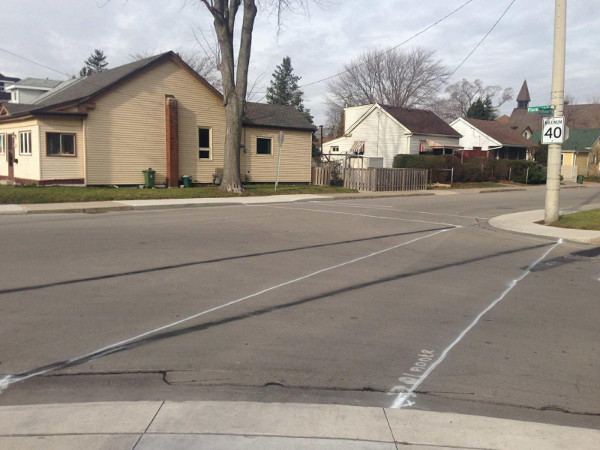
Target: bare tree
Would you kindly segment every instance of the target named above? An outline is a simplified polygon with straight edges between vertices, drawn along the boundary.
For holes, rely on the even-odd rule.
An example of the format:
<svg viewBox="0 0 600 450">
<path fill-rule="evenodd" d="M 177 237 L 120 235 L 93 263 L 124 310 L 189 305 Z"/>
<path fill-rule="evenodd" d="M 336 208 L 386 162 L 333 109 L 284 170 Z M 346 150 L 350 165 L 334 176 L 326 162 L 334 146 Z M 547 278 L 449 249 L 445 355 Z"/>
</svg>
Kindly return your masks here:
<svg viewBox="0 0 600 450">
<path fill-rule="evenodd" d="M 197 0 L 198 3 L 203 4 L 213 17 L 213 22 L 219 46 L 221 58 L 219 69 L 221 73 L 223 93 L 223 100 L 226 117 L 226 129 L 224 159 L 224 173 L 221 189 L 230 192 L 242 192 L 239 163 L 240 155 L 239 149 L 241 138 L 242 123 L 248 87 L 248 74 L 254 23 L 258 10 L 259 2 L 255 0 Z M 308 0 L 263 0 L 259 5 L 267 11 L 271 11 L 277 13 L 278 25 L 282 24 L 284 11 L 299 8 L 307 8 Z M 234 50 L 236 39 L 234 34 L 236 17 L 240 7 L 243 11 L 239 37 L 237 59 Z"/>
<path fill-rule="evenodd" d="M 503 89 L 499 86 L 493 85 L 485 86 L 481 80 L 477 79 L 471 82 L 466 79 L 462 80 L 446 87 L 445 92 L 448 96 L 439 98 L 431 104 L 431 108 L 434 112 L 447 121 L 451 121 L 459 117 L 466 117 L 469 109 L 474 102 L 478 99 L 485 99 L 489 97 L 492 101 L 493 108 L 496 109 L 506 102 L 513 98 L 513 93 L 512 88 Z"/>
<path fill-rule="evenodd" d="M 569 93 L 568 93 L 564 95 L 564 105 L 574 105 L 578 103 L 578 102 L 577 98 L 573 95 Z"/>
<path fill-rule="evenodd" d="M 340 137 L 344 133 L 343 114 L 343 105 L 336 103 L 330 99 L 326 98 L 325 101 L 327 105 L 326 116 L 326 127 L 332 131 L 332 137 L 335 138 Z"/>
<path fill-rule="evenodd" d="M 600 102 L 600 96 L 598 95 L 591 95 L 586 98 L 586 103 L 589 104 L 599 104 Z"/>
<path fill-rule="evenodd" d="M 366 51 L 344 66 L 344 72 L 332 80 L 328 82 L 329 100 L 339 107 L 378 103 L 394 106 L 405 107 L 422 107 L 431 103 L 443 81 L 448 75 L 447 69 L 440 61 L 435 59 L 435 52 L 421 48 L 405 51 L 395 49 Z"/>
</svg>

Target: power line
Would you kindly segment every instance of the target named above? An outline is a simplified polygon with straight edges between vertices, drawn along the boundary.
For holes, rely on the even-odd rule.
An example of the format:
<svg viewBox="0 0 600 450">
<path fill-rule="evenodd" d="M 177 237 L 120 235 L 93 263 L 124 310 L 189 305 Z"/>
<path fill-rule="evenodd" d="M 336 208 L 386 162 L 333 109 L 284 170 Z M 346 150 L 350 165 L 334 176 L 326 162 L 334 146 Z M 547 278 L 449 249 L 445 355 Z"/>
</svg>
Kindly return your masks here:
<svg viewBox="0 0 600 450">
<path fill-rule="evenodd" d="M 407 39 L 393 47 L 390 48 L 382 52 L 377 56 L 363 62 L 355 67 L 359 67 L 365 65 L 378 58 L 388 53 L 393 51 L 414 39 L 440 23 L 456 13 L 475 0 L 468 0 L 460 6 L 432 24 L 420 31 L 416 33 Z M 298 86 L 301 88 L 324 82 L 349 72 L 349 68 L 333 75 L 308 83 Z"/>
<path fill-rule="evenodd" d="M 391 52 L 413 40 L 453 15 L 475 0 L 467 0 L 467 1 L 430 25 L 422 30 L 412 35 L 412 36 L 398 44 L 382 52 L 375 57 L 361 63 L 357 66 L 361 66 L 367 64 L 376 59 L 381 57 L 386 54 Z M 30 63 L 47 69 L 65 76 L 70 77 L 70 75 L 37 62 L 0 47 L 0 50 L 13 56 L 24 60 Z M 333 75 L 298 86 L 301 88 L 321 83 L 337 77 L 346 73 L 350 70 L 344 70 Z M 265 93 L 258 91 L 256 94 Z"/>
<path fill-rule="evenodd" d="M 18 54 L 12 52 L 3 48 L 0 48 L 0 51 L 2 51 L 13 56 L 21 59 L 30 63 L 44 68 L 68 77 L 70 79 L 71 75 L 63 72 L 42 64 Z"/>
<path fill-rule="evenodd" d="M 517 0 L 512 0 L 508 6 L 492 26 L 483 37 L 469 53 L 461 62 L 450 74 L 446 79 L 447 79 L 454 75 L 478 48 L 491 33 L 495 29 L 498 24 L 507 13 L 512 6 Z"/>
</svg>

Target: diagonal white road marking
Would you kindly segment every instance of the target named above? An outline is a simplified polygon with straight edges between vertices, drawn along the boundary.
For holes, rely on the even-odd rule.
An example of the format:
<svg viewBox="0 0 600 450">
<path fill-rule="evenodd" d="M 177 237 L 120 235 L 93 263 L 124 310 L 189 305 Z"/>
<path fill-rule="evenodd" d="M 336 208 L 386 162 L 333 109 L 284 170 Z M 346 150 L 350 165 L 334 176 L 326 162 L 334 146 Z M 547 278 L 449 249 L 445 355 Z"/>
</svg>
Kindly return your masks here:
<svg viewBox="0 0 600 450">
<path fill-rule="evenodd" d="M 445 359 L 448 354 L 481 319 L 484 315 L 505 298 L 508 293 L 521 281 L 530 274 L 532 269 L 543 260 L 559 245 L 563 242 L 562 239 L 557 242 L 540 257 L 534 262 L 517 278 L 509 283 L 509 287 L 497 298 L 484 309 L 458 336 L 441 354 L 438 359 L 431 364 L 428 368 L 408 390 L 398 395 L 391 406 L 391 408 L 402 408 L 407 400 L 439 364 Z"/>
</svg>

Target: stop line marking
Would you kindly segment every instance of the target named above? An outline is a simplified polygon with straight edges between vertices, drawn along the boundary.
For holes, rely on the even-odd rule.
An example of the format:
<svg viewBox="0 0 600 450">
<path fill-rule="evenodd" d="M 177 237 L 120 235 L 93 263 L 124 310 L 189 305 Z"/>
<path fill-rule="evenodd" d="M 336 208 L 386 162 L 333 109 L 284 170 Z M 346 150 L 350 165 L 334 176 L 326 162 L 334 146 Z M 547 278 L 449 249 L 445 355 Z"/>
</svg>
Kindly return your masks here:
<svg viewBox="0 0 600 450">
<path fill-rule="evenodd" d="M 335 202 L 311 201 L 311 203 L 317 203 L 321 204 L 326 203 L 354 208 L 373 209 L 377 209 L 389 211 L 407 212 L 412 213 L 431 215 L 443 216 L 463 218 L 474 219 L 480 219 L 489 220 L 489 218 L 483 217 L 469 216 L 452 214 L 438 213 L 410 210 L 400 209 L 394 208 L 391 206 L 384 205 L 366 206 L 361 206 L 347 203 Z"/>
</svg>

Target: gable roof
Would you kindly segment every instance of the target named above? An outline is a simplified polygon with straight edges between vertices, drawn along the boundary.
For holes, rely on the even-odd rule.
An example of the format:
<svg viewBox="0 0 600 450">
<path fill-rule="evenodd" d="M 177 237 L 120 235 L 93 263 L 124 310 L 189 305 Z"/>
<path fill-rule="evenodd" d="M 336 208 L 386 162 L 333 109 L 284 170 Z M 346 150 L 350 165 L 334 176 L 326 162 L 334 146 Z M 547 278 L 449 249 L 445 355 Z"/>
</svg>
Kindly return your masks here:
<svg viewBox="0 0 600 450">
<path fill-rule="evenodd" d="M 21 80 L 19 79 L 21 78 L 7 76 L 0 73 L 0 81 L 3 82 L 10 82 L 15 83 Z"/>
<path fill-rule="evenodd" d="M 432 111 L 412 108 L 395 107 L 384 105 L 379 106 L 396 120 L 410 131 L 419 134 L 431 134 L 449 136 L 460 138 L 461 135 Z"/>
<path fill-rule="evenodd" d="M 565 151 L 589 152 L 591 147 L 593 146 L 600 136 L 600 129 L 571 129 L 569 132 L 569 137 L 562 145 L 562 150 Z M 536 143 L 541 141 L 541 131 L 539 130 L 533 133 L 530 140 Z"/>
<path fill-rule="evenodd" d="M 0 120 L 7 120 L 29 115 L 50 113 L 68 105 L 83 103 L 123 82 L 133 77 L 141 71 L 145 69 L 168 59 L 172 59 L 178 64 L 190 72 L 215 95 L 222 99 L 222 94 L 194 71 L 178 56 L 171 51 L 143 59 L 85 77 L 58 82 L 53 89 L 37 98 L 34 104 L 15 104 L 9 103 L 3 104 L 9 115 L 0 116 Z M 316 129 L 304 115 L 291 106 L 254 103 L 248 102 L 246 106 L 244 126 L 269 127 L 312 131 Z"/>
<path fill-rule="evenodd" d="M 61 81 L 55 80 L 35 78 L 25 78 L 7 87 L 6 90 L 11 90 L 15 87 L 26 88 L 30 87 L 31 88 L 52 89 L 61 83 Z"/>
<path fill-rule="evenodd" d="M 243 122 L 244 126 L 259 127 L 268 127 L 294 129 L 312 131 L 317 130 L 304 115 L 292 106 L 272 104 L 267 104 L 247 102 Z"/>
<path fill-rule="evenodd" d="M 15 107 L 10 106 L 6 109 L 10 112 L 10 116 L 2 116 L 1 119 L 13 118 L 30 114 L 40 114 L 50 112 L 66 105 L 83 103 L 100 94 L 133 77 L 143 70 L 166 60 L 171 59 L 191 73 L 212 92 L 222 99 L 222 94 L 200 76 L 173 52 L 164 53 L 130 63 L 85 77 L 57 83 L 56 87 L 38 98 L 34 104 Z"/>
<path fill-rule="evenodd" d="M 529 148 L 536 146 L 536 143 L 524 137 L 519 133 L 505 124 L 497 121 L 490 121 L 468 118 L 464 118 L 463 120 L 498 142 L 503 146 L 512 146 Z"/>
</svg>

